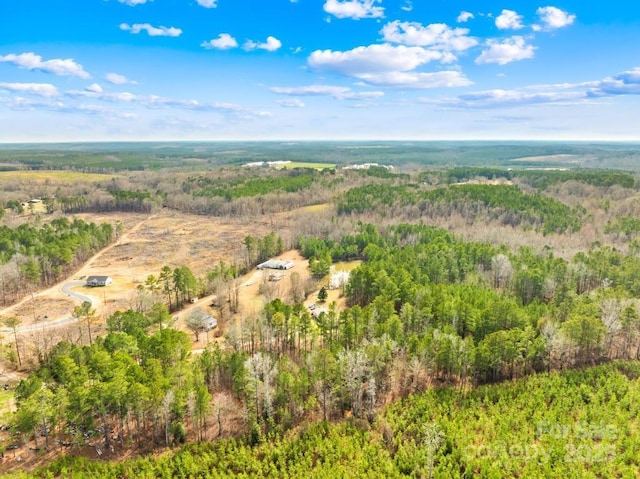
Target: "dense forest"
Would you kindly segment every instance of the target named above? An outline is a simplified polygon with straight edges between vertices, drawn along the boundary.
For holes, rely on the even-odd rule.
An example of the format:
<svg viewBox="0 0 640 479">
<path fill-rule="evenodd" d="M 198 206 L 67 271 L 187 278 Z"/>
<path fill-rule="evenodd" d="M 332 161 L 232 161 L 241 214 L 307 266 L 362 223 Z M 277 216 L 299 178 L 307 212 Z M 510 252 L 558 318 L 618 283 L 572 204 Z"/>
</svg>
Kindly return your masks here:
<svg viewBox="0 0 640 479">
<path fill-rule="evenodd" d="M 640 368 L 637 363 L 613 363 L 605 366 L 561 373 L 541 374 L 516 382 L 484 386 L 469 390 L 447 387 L 436 387 L 393 404 L 383 410 L 372 423 L 352 419 L 332 424 L 324 422 L 304 425 L 294 433 L 253 444 L 244 440 L 228 439 L 189 445 L 154 459 L 136 459 L 115 463 L 94 462 L 78 457 L 67 456 L 56 461 L 47 468 L 30 474 L 18 473 L 7 476 L 16 478 L 39 477 L 83 478 L 88 477 L 129 477 L 144 478 L 197 477 L 212 478 L 235 477 L 424 477 L 445 478 L 546 477 L 550 478 L 635 477 L 639 467 L 640 441 L 634 432 L 637 426 Z"/>
<path fill-rule="evenodd" d="M 160 214 L 164 209 L 211 217 L 267 218 L 275 230 L 266 235 L 245 235 L 235 239 L 244 256 L 212 265 L 202 274 L 194 274 L 188 263 L 151 272 L 138 284 L 131 308 L 109 314 L 99 335 L 90 329 L 99 320 L 89 306 L 73 309 L 78 335 L 34 353 L 33 369 L 15 390 L 16 411 L 9 420 L 12 444 L 34 444 L 36 453 L 51 450 L 74 454 L 89 447 L 107 455 L 188 445 L 155 461 L 143 458 L 115 464 L 90 463 L 82 459 L 61 458 L 35 477 L 174 477 L 285 476 L 498 477 L 544 472 L 544 477 L 627 476 L 638 469 L 634 427 L 640 352 L 640 249 L 636 217 L 640 206 L 635 174 L 623 171 L 507 168 L 479 161 L 466 167 L 396 170 L 387 166 L 361 169 L 237 167 L 161 170 L 87 177 L 87 182 L 42 182 L 4 187 L 0 193 L 3 206 L 0 233 L 2 300 L 8 303 L 67 276 L 93 253 L 114 241 L 123 229 L 122 224 L 92 224 L 73 217 L 79 212 Z M 285 288 L 271 289 L 267 281 L 259 287 L 265 306 L 247 314 L 238 300 L 243 276 L 257 264 L 284 252 L 286 246 L 295 248 L 308 260 L 309 282 L 292 273 Z M 224 323 L 209 346 L 194 351 L 193 340 L 208 332 L 202 311 L 195 309 L 185 320 L 191 335 L 173 328 L 173 315 L 195 298 L 210 295 Z M 337 300 L 325 301 L 331 268 L 341 262 L 357 262 Z M 19 208 L 26 198 L 46 198 L 46 210 L 35 212 Z M 10 361 L 21 350 L 14 322 L 13 336 L 3 349 Z M 478 228 L 496 228 L 498 241 L 476 235 Z"/>
</svg>

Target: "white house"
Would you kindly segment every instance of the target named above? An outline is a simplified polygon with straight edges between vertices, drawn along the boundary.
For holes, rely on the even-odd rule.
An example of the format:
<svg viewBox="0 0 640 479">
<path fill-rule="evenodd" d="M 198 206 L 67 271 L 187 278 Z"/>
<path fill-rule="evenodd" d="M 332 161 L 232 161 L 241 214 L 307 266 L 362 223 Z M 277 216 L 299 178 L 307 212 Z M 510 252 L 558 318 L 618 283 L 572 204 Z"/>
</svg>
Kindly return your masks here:
<svg viewBox="0 0 640 479">
<path fill-rule="evenodd" d="M 86 286 L 89 287 L 107 286 L 113 283 L 113 279 L 109 276 L 99 276 L 91 276 L 87 277 L 86 282 Z"/>
</svg>

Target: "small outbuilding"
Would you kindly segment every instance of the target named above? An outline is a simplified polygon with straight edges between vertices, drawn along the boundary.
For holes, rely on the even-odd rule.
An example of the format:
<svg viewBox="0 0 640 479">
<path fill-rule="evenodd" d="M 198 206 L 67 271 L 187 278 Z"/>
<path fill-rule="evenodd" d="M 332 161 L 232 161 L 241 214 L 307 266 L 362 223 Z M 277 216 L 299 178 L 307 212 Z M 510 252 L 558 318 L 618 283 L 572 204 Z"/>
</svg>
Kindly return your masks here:
<svg viewBox="0 0 640 479">
<path fill-rule="evenodd" d="M 287 270 L 293 268 L 295 262 L 288 260 L 283 260 L 271 259 L 256 266 L 258 270 L 268 269 L 283 270 Z"/>
<path fill-rule="evenodd" d="M 107 286 L 113 283 L 113 279 L 109 276 L 99 276 L 91 276 L 87 277 L 86 282 L 86 287 L 92 287 Z"/>
<path fill-rule="evenodd" d="M 209 331 L 217 327 L 217 319 L 212 316 L 209 315 L 204 318 L 203 322 L 203 326 L 205 331 Z"/>
</svg>

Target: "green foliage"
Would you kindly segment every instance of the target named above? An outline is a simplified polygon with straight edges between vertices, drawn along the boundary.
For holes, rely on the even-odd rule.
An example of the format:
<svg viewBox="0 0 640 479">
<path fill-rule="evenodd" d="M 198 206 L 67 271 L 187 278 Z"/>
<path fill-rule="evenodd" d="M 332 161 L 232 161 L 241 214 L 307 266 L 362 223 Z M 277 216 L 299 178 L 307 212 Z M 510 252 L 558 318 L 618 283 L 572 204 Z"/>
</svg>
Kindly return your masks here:
<svg viewBox="0 0 640 479">
<path fill-rule="evenodd" d="M 321 287 L 318 293 L 318 301 L 322 303 L 323 303 L 327 300 L 328 294 L 326 287 L 322 286 L 324 287 Z"/>
<path fill-rule="evenodd" d="M 464 478 L 525 477 L 570 478 L 595 477 L 635 477 L 639 464 L 640 444 L 633 432 L 637 427 L 640 400 L 640 365 L 636 363 L 615 363 L 595 368 L 533 376 L 519 381 L 481 387 L 467 392 L 451 388 L 436 388 L 422 394 L 411 396 L 388 407 L 372 425 L 354 420 L 333 424 L 322 422 L 305 426 L 281 439 L 257 442 L 253 447 L 246 442 L 232 439 L 189 445 L 174 452 L 149 459 L 145 458 L 130 459 L 120 462 L 99 462 L 69 455 L 31 473 L 15 473 L 6 477 L 24 478 L 67 477 L 71 479 L 94 477 L 272 477 L 276 478 L 375 477 L 399 478 L 404 477 Z"/>
<path fill-rule="evenodd" d="M 544 189 L 551 185 L 571 181 L 578 181 L 594 186 L 603 187 L 620 186 L 626 188 L 634 188 L 636 185 L 636 180 L 632 174 L 625 172 L 613 170 L 594 170 L 581 169 L 568 171 L 556 170 L 519 170 L 514 172 L 514 176 L 526 183 L 537 188 Z"/>
<path fill-rule="evenodd" d="M 311 169 L 294 169 L 292 170 L 281 170 L 271 173 L 268 177 L 228 179 L 222 180 L 204 176 L 189 179 L 183 186 L 184 190 L 192 193 L 196 197 L 222 197 L 229 200 L 245 197 L 252 197 L 259 196 L 274 192 L 280 192 L 293 193 L 310 187 L 313 183 L 322 180 L 323 174 Z"/>
<path fill-rule="evenodd" d="M 545 234 L 554 232 L 577 231 L 581 226 L 582 212 L 578 209 L 571 208 L 549 197 L 539 194 L 526 194 L 516 186 L 506 185 L 459 185 L 431 190 L 424 190 L 408 186 L 369 185 L 348 190 L 338 205 L 339 214 L 362 213 L 369 210 L 385 211 L 393 207 L 415 206 L 424 214 L 430 214 L 436 216 L 447 215 L 455 211 L 467 216 L 474 210 L 474 217 L 481 215 L 508 225 L 533 227 L 541 230 Z M 478 212 L 478 206 L 483 208 Z"/>
<path fill-rule="evenodd" d="M 455 183 L 467 181 L 479 177 L 491 180 L 501 178 L 507 180 L 517 179 L 527 184 L 540 189 L 545 189 L 552 185 L 572 181 L 576 181 L 600 187 L 620 186 L 626 188 L 634 188 L 636 184 L 635 177 L 630 173 L 617 170 L 579 169 L 566 170 L 540 169 L 503 169 L 483 166 L 465 167 L 460 166 L 445 170 L 444 174 L 447 183 Z"/>
<path fill-rule="evenodd" d="M 617 217 L 612 221 L 610 220 L 607 224 L 604 229 L 605 233 L 616 233 L 623 234 L 629 236 L 636 234 L 640 231 L 640 218 L 625 216 L 621 217 Z"/>
</svg>

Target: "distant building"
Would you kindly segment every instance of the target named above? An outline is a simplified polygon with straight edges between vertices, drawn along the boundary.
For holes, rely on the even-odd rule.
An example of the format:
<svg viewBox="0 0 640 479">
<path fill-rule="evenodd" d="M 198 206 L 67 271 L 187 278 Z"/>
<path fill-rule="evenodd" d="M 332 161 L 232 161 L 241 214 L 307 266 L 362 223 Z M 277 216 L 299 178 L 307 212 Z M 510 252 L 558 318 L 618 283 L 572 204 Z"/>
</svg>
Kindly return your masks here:
<svg viewBox="0 0 640 479">
<path fill-rule="evenodd" d="M 112 284 L 113 280 L 110 276 L 89 276 L 86 280 L 86 286 L 91 287 L 106 286 Z"/>
<path fill-rule="evenodd" d="M 266 269 L 287 270 L 293 268 L 294 264 L 293 261 L 287 260 L 280 260 L 272 259 L 257 265 L 256 269 L 261 270 Z"/>
<path fill-rule="evenodd" d="M 361 164 L 357 164 L 345 166 L 341 169 L 348 170 L 355 170 L 368 169 L 372 167 L 379 167 L 384 168 L 388 170 L 392 170 L 395 168 L 391 165 L 381 165 L 377 163 L 365 163 Z"/>
</svg>

